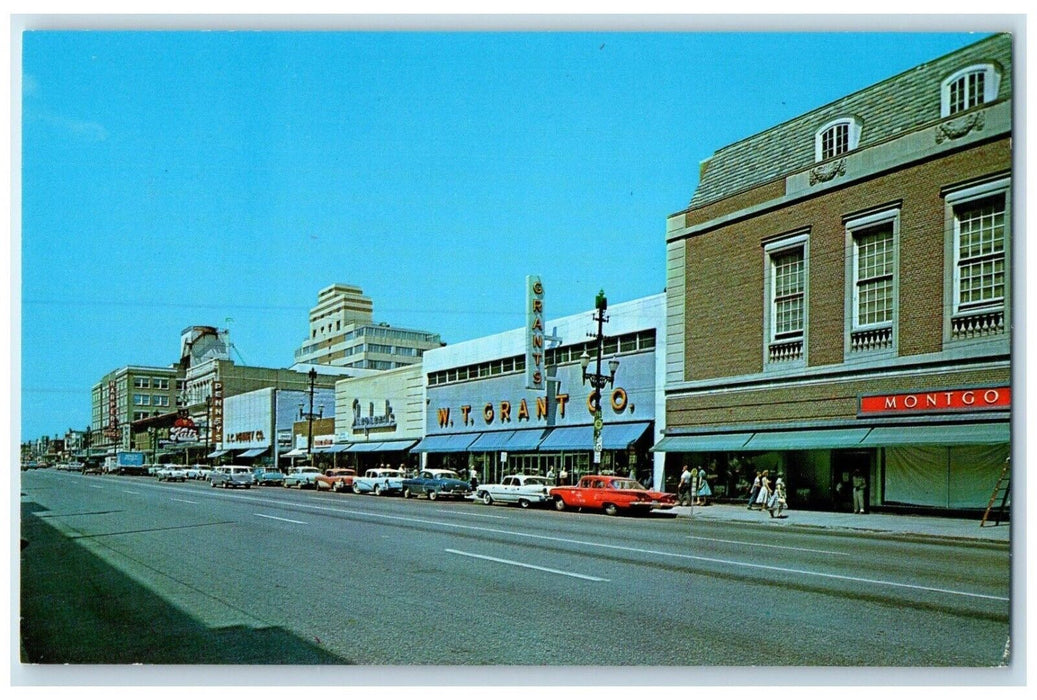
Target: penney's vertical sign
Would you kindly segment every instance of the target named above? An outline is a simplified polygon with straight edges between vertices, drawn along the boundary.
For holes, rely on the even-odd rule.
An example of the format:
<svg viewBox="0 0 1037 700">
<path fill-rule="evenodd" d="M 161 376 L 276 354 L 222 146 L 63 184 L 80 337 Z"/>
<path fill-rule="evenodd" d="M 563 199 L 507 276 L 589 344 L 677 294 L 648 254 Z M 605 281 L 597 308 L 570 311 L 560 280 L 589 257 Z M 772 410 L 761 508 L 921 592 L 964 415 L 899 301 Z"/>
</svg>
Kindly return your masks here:
<svg viewBox="0 0 1037 700">
<path fill-rule="evenodd" d="M 545 386 L 544 357 L 544 322 L 543 311 L 544 289 L 539 275 L 526 276 L 526 356 L 525 360 L 526 388 L 533 390 L 544 390 Z"/>
</svg>

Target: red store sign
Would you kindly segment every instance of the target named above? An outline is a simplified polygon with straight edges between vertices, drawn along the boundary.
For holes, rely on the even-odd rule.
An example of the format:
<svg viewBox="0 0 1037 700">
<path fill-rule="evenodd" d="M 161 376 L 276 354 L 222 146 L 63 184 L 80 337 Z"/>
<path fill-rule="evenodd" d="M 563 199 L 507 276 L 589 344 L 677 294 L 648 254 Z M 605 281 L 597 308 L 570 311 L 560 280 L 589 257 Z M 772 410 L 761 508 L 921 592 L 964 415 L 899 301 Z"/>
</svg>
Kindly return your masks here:
<svg viewBox="0 0 1037 700">
<path fill-rule="evenodd" d="M 860 400 L 859 415 L 864 416 L 882 414 L 929 413 L 986 410 L 1006 410 L 1011 408 L 1011 387 L 995 387 L 963 390 L 946 390 L 871 396 L 862 396 Z"/>
</svg>

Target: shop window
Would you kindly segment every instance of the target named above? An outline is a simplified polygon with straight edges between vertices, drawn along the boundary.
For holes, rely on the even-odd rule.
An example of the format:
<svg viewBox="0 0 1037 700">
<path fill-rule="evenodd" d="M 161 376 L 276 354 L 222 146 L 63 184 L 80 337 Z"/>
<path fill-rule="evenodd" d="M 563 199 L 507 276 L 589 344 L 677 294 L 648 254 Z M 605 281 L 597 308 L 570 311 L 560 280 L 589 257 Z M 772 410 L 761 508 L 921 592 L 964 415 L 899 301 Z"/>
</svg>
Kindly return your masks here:
<svg viewBox="0 0 1037 700">
<path fill-rule="evenodd" d="M 805 363 L 805 340 L 807 325 L 808 237 L 805 233 L 765 244 L 766 266 L 765 270 L 766 318 L 766 332 L 765 367 L 770 368 L 786 367 Z"/>
</svg>

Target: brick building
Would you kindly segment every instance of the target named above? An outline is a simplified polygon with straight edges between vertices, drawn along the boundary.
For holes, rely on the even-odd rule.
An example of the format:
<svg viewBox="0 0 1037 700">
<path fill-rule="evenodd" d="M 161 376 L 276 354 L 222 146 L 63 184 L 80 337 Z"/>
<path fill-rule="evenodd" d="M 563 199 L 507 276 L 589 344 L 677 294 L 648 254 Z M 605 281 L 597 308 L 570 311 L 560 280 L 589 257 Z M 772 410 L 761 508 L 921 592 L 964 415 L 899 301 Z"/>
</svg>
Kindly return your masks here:
<svg viewBox="0 0 1037 700">
<path fill-rule="evenodd" d="M 867 477 L 869 507 L 956 509 L 984 508 L 1009 454 L 1011 397 L 1012 38 L 997 34 L 719 150 L 701 166 L 700 182 L 687 209 L 668 218 L 666 435 L 656 449 L 667 452 L 667 478 L 672 481 L 684 463 L 705 466 L 720 494 L 739 495 L 760 468 L 784 474 L 792 507 L 849 508 L 849 483 L 855 469 Z"/>
</svg>

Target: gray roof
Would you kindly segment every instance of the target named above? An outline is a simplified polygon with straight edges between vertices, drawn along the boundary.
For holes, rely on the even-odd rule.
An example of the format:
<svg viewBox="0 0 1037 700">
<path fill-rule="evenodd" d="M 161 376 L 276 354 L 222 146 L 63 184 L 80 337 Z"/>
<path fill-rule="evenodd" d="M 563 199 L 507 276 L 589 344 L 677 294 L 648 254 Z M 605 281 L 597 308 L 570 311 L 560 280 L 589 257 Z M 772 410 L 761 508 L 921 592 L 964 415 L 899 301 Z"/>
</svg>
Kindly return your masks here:
<svg viewBox="0 0 1037 700">
<path fill-rule="evenodd" d="M 998 101 L 1011 99 L 1012 36 L 1008 34 L 997 34 L 852 94 L 765 131 L 720 149 L 703 166 L 699 183 L 688 208 L 704 206 L 745 190 L 811 167 L 815 164 L 814 137 L 817 130 L 831 120 L 854 116 L 862 125 L 858 150 L 926 126 L 940 120 L 940 90 L 942 81 L 957 70 L 979 63 L 992 63 L 1002 70 Z"/>
</svg>

